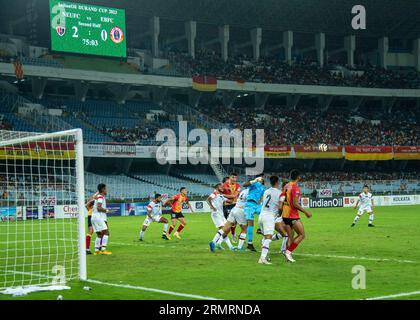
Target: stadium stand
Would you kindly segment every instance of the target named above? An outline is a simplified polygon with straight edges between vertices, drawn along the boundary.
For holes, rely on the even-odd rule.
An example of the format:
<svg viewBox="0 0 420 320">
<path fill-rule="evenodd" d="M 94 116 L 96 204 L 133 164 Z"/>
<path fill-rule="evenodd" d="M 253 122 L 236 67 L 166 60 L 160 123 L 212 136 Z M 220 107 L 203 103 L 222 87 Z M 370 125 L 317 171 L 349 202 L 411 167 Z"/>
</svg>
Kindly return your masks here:
<svg viewBox="0 0 420 320">
<path fill-rule="evenodd" d="M 361 72 L 346 77 L 342 72 L 334 72 L 333 66 L 322 68 L 318 67 L 316 62 L 311 60 L 304 60 L 296 61 L 291 65 L 282 61 L 278 58 L 267 56 L 263 56 L 257 61 L 253 61 L 253 59 L 242 54 L 231 57 L 225 62 L 216 51 L 205 49 L 201 49 L 196 52 L 195 58 L 193 58 L 186 53 L 171 51 L 167 53 L 167 57 L 178 74 L 190 77 L 197 74 L 211 75 L 223 80 L 244 81 L 264 83 L 275 83 L 309 85 L 346 86 L 357 87 L 396 88 L 419 88 L 420 78 L 420 74 L 414 70 L 402 73 L 397 70 L 388 70 L 370 65 L 357 65 L 350 69 Z M 350 71 L 345 66 L 341 66 L 344 71 Z"/>
<path fill-rule="evenodd" d="M 162 174 L 149 174 L 145 172 L 140 172 L 134 175 L 135 178 L 152 184 L 157 186 L 161 186 L 166 188 L 171 189 L 171 193 L 178 192 L 180 187 L 183 186 L 187 188 L 193 194 L 198 195 L 202 197 L 208 195 L 212 192 L 212 188 L 207 185 L 206 186 L 190 181 L 175 177 Z"/>
<path fill-rule="evenodd" d="M 317 144 L 321 142 L 330 144 L 341 145 L 405 145 L 416 146 L 420 144 L 420 128 L 419 124 L 420 115 L 417 109 L 404 106 L 397 108 L 390 114 L 386 111 L 377 108 L 370 111 L 357 111 L 337 109 L 333 109 L 323 112 L 313 112 L 314 106 L 310 105 L 304 106 L 299 106 L 298 110 L 289 110 L 286 106 L 267 105 L 263 111 L 256 111 L 251 107 L 225 107 L 221 101 L 217 99 L 200 105 L 200 110 L 222 123 L 231 122 L 236 128 L 245 129 L 265 129 L 266 145 L 303 144 Z"/>
</svg>

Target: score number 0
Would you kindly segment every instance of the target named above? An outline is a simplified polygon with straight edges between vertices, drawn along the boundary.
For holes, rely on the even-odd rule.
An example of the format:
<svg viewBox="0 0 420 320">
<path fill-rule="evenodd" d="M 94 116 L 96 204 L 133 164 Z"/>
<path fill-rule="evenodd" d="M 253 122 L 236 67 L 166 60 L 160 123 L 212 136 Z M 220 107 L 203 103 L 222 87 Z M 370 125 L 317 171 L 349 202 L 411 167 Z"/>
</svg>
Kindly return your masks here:
<svg viewBox="0 0 420 320">
<path fill-rule="evenodd" d="M 72 27 L 73 33 L 72 37 L 74 38 L 78 38 L 79 37 L 78 30 L 77 26 L 74 26 Z M 101 32 L 101 39 L 104 41 L 106 41 L 108 36 L 107 32 L 104 28 Z"/>
</svg>

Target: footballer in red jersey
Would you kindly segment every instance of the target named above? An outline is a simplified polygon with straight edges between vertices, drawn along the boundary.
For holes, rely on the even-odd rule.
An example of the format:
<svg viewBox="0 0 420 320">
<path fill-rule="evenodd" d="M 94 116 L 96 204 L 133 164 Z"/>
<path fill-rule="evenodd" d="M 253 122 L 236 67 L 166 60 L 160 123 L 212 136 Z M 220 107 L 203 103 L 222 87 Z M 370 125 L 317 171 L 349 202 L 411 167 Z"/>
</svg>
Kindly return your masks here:
<svg viewBox="0 0 420 320">
<path fill-rule="evenodd" d="M 304 213 L 308 218 L 313 217 L 311 213 L 303 208 L 300 204 L 300 200 L 301 192 L 298 183 L 301 179 L 301 175 L 300 171 L 296 170 L 291 170 L 290 177 L 291 181 L 285 186 L 285 198 L 283 203 L 282 212 L 282 217 L 283 221 L 286 226 L 286 230 L 288 235 L 288 245 L 285 254 L 286 259 L 290 262 L 295 262 L 292 256 L 292 253 L 296 248 L 299 244 L 305 237 L 304 227 L 299 215 L 299 211 Z M 294 237 L 295 232 L 298 236 Z"/>
<path fill-rule="evenodd" d="M 224 204 L 223 208 L 223 212 L 225 219 L 227 219 L 231 211 L 235 206 L 239 195 L 241 190 L 240 184 L 236 181 L 238 177 L 236 173 L 231 173 L 229 177 L 223 182 L 223 194 L 227 199 Z M 231 228 L 232 238 L 233 241 L 236 241 L 236 224 L 233 224 Z"/>
<path fill-rule="evenodd" d="M 166 234 L 167 239 L 170 239 L 170 235 L 175 228 L 178 220 L 181 222 L 177 230 L 174 234 L 175 238 L 182 239 L 178 234 L 182 231 L 186 224 L 185 218 L 183 214 L 182 215 L 182 210 L 184 202 L 185 202 L 193 214 L 194 212 L 189 202 L 187 195 L 188 190 L 184 187 L 182 187 L 179 194 L 175 195 L 164 203 L 164 206 L 171 204 L 171 219 L 172 223 L 170 227 L 167 236 Z"/>
</svg>

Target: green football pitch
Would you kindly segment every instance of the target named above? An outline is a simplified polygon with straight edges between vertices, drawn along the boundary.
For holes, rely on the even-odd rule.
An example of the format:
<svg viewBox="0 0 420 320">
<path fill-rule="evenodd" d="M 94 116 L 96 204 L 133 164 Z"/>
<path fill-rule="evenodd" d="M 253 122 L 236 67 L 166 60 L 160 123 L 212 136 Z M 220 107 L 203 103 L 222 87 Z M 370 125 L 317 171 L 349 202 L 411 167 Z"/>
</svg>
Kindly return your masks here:
<svg viewBox="0 0 420 320">
<path fill-rule="evenodd" d="M 269 251 L 273 265 L 258 265 L 259 253 L 222 251 L 211 253 L 208 246 L 216 231 L 208 214 L 186 214 L 188 224 L 181 234 L 182 240 L 161 240 L 162 224 L 152 223 L 146 233 L 144 242 L 138 242 L 138 233 L 145 216 L 115 217 L 108 218 L 111 232 L 109 249 L 114 254 L 110 256 L 87 256 L 89 282 L 72 281 L 70 290 L 34 293 L 18 298 L 0 294 L 0 299 L 56 299 L 61 294 L 65 300 L 74 299 L 207 299 L 360 299 L 371 298 L 394 299 L 420 299 L 420 206 L 396 206 L 392 207 L 376 207 L 375 212 L 375 228 L 367 228 L 368 216 L 364 215 L 355 228 L 349 228 L 356 212 L 350 208 L 324 209 L 313 209 L 313 219 L 302 218 L 308 236 L 295 251 L 296 264 L 287 263 L 279 253 L 280 241 L 273 242 Z M 356 289 L 352 287 L 353 277 L 362 275 L 353 273 L 354 266 L 362 266 L 366 273 L 366 289 Z M 255 235 L 254 242 L 260 250 L 261 235 Z M 88 285 L 92 290 L 83 290 Z"/>
</svg>

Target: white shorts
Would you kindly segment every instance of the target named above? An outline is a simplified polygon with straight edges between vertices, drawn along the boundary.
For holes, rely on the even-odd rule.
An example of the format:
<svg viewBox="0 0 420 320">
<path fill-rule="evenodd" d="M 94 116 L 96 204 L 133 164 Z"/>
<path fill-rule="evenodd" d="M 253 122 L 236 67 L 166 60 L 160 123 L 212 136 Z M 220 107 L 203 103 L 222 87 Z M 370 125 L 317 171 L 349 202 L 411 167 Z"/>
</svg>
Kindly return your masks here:
<svg viewBox="0 0 420 320">
<path fill-rule="evenodd" d="M 94 232 L 100 232 L 104 230 L 108 230 L 108 227 L 105 220 L 104 220 L 102 216 L 96 215 L 92 215 L 91 221 Z"/>
<path fill-rule="evenodd" d="M 370 213 L 368 214 L 372 213 L 372 209 L 371 206 L 363 206 L 365 207 L 360 207 L 358 213 L 360 215 L 361 215 L 365 212 Z"/>
<path fill-rule="evenodd" d="M 281 216 L 277 216 L 275 219 L 275 224 L 283 222 L 283 220 Z"/>
<path fill-rule="evenodd" d="M 148 226 L 153 222 L 159 222 L 161 218 L 161 215 L 155 215 L 154 217 L 153 215 L 151 219 L 149 216 L 146 216 L 146 218 L 143 223 L 144 226 Z"/>
<path fill-rule="evenodd" d="M 259 225 L 263 234 L 266 235 L 272 235 L 274 234 L 275 224 L 275 217 L 271 214 L 263 214 L 265 215 L 260 215 L 259 220 Z"/>
<path fill-rule="evenodd" d="M 214 211 L 216 212 L 212 212 L 211 215 L 212 220 L 216 228 L 219 228 L 224 226 L 226 222 L 226 220 L 224 216 L 223 212 L 222 212 Z"/>
<path fill-rule="evenodd" d="M 235 223 L 235 222 L 239 224 L 240 225 L 247 225 L 247 221 L 245 216 L 243 208 L 234 207 L 231 211 L 227 219 L 228 222 Z"/>
</svg>

